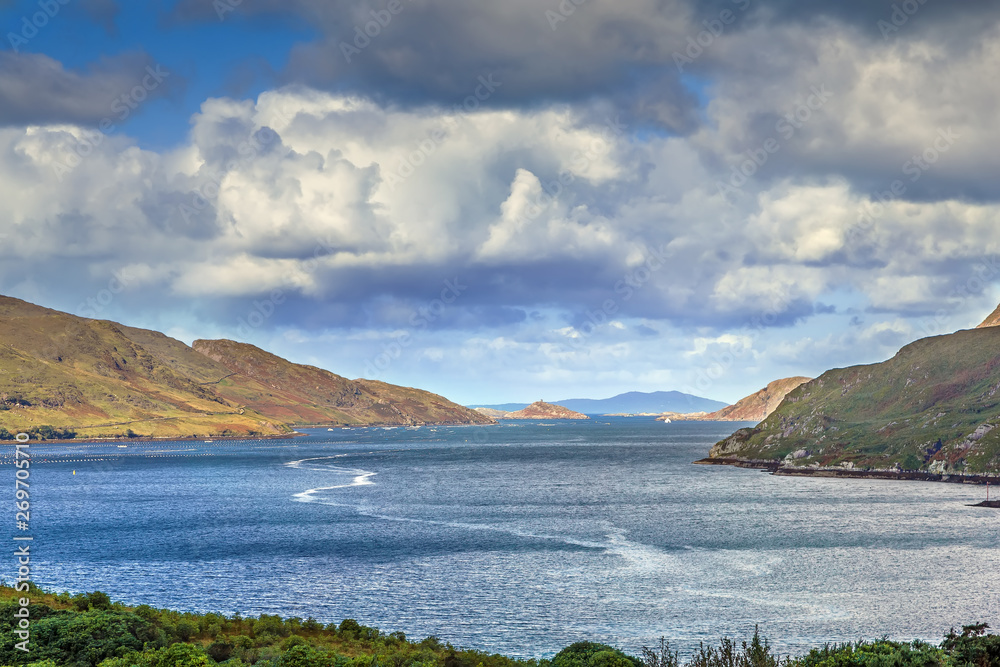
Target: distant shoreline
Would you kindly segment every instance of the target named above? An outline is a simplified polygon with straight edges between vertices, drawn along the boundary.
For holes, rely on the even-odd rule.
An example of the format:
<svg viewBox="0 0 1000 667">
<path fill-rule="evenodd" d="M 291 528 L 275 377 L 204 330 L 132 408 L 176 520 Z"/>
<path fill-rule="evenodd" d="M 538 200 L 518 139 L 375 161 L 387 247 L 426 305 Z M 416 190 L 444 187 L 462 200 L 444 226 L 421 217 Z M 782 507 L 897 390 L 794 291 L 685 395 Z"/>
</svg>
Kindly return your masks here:
<svg viewBox="0 0 1000 667">
<path fill-rule="evenodd" d="M 943 474 L 919 471 L 869 470 L 837 468 L 820 468 L 787 466 L 782 461 L 764 460 L 751 460 L 727 457 L 701 459 L 692 463 L 699 465 L 724 465 L 743 468 L 765 470 L 776 476 L 875 479 L 905 481 L 923 481 L 983 485 L 989 483 L 1000 484 L 1000 476 L 980 474 L 973 475 Z"/>
<path fill-rule="evenodd" d="M 179 442 L 257 440 L 278 440 L 291 439 L 308 435 L 308 434 L 297 431 L 283 434 L 255 435 L 215 436 L 138 436 L 133 438 L 119 437 L 98 438 L 94 437 L 63 439 L 29 440 L 29 444 L 76 444 L 117 443 L 121 444 L 149 442 Z M 297 425 L 296 428 L 307 429 L 325 428 L 338 430 L 343 428 L 354 429 L 391 427 L 404 428 L 411 425 L 386 423 L 382 424 L 348 425 Z M 458 427 L 462 426 L 475 427 L 495 426 L 496 422 L 479 424 L 459 422 L 436 422 L 418 425 L 422 427 Z M 0 445 L 8 444 L 13 446 L 16 441 L 0 441 Z"/>
</svg>

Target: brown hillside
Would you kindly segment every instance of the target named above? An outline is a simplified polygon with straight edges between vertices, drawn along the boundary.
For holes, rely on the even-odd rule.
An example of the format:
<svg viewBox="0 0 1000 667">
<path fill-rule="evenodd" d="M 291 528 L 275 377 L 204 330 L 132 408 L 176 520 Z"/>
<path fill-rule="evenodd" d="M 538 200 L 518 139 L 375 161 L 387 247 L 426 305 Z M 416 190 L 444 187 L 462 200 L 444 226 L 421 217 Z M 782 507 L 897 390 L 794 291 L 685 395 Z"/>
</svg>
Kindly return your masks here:
<svg viewBox="0 0 1000 667">
<path fill-rule="evenodd" d="M 295 364 L 252 345 L 226 340 L 198 340 L 193 343 L 193 349 L 228 369 L 232 375 L 220 381 L 215 390 L 226 399 L 238 402 L 271 418 L 295 425 L 423 424 L 430 423 L 489 424 L 494 420 L 429 392 L 368 380 L 350 380 L 317 367 Z"/>
<path fill-rule="evenodd" d="M 661 421 L 669 420 L 674 421 L 750 421 L 761 422 L 776 409 L 787 394 L 811 379 L 804 377 L 793 377 L 774 381 L 761 390 L 741 399 L 736 403 L 711 413 L 698 412 L 694 413 L 667 413 L 657 419 Z"/>
<path fill-rule="evenodd" d="M 294 364 L 252 346 L 228 341 L 200 341 L 196 350 L 161 333 L 105 321 L 88 319 L 34 305 L 18 299 L 0 296 L 0 428 L 13 433 L 44 426 L 75 431 L 79 437 L 123 437 L 128 434 L 162 437 L 283 434 L 291 431 L 290 425 L 339 424 L 493 423 L 489 418 L 428 392 L 369 381 L 351 381 L 322 369 Z"/>
<path fill-rule="evenodd" d="M 787 394 L 794 389 L 811 379 L 806 377 L 793 377 L 774 381 L 770 383 L 763 389 L 740 400 L 735 404 L 706 415 L 703 419 L 714 421 L 762 421 L 776 409 Z"/>
<path fill-rule="evenodd" d="M 996 326 L 1000 325 L 1000 304 L 982 323 L 980 323 L 976 328 L 983 328 Z"/>
</svg>

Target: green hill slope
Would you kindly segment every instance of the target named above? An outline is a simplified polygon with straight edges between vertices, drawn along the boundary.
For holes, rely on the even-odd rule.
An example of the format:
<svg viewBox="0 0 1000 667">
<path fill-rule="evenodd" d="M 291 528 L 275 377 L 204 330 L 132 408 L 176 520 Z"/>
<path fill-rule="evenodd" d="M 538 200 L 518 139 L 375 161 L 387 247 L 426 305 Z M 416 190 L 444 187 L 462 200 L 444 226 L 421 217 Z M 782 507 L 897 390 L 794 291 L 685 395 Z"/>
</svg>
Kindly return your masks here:
<svg viewBox="0 0 1000 667">
<path fill-rule="evenodd" d="M 941 473 L 975 473 L 1000 471 L 1000 401 L 1000 328 L 983 328 L 919 340 L 901 349 L 893 358 L 883 363 L 832 370 L 790 392 L 778 408 L 755 428 L 742 429 L 713 447 L 710 458 L 734 458 L 746 460 L 782 460 L 800 466 L 838 466 L 848 468 L 920 470 Z"/>
</svg>

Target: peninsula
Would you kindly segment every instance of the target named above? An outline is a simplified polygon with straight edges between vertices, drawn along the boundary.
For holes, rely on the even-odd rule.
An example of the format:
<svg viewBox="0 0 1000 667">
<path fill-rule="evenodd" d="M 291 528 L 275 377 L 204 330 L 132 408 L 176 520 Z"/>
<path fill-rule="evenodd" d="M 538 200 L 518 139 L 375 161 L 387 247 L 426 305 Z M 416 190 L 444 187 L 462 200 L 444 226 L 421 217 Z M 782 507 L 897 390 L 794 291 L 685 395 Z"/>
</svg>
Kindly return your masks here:
<svg viewBox="0 0 1000 667">
<path fill-rule="evenodd" d="M 350 380 L 315 366 L 296 364 L 249 344 L 226 340 L 197 340 L 190 346 L 156 331 L 135 328 L 109 321 L 88 319 L 34 305 L 18 299 L 0 296 L 0 439 L 10 439 L 19 431 L 44 439 L 72 438 L 195 437 L 254 437 L 287 435 L 300 426 L 341 426 L 445 424 L 492 424 L 494 420 L 430 392 L 364 379 Z"/>
</svg>

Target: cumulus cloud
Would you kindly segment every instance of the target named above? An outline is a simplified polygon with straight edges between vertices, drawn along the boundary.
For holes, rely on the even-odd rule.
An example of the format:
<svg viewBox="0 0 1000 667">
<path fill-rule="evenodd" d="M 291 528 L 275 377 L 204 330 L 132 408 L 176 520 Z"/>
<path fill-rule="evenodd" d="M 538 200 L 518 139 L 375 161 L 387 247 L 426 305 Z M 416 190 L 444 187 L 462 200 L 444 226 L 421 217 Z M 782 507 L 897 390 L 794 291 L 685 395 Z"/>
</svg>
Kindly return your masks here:
<svg viewBox="0 0 1000 667">
<path fill-rule="evenodd" d="M 719 39 L 697 64 L 715 81 L 707 112 L 713 121 L 698 131 L 696 143 L 733 173 L 756 153 L 766 158 L 752 178 L 764 187 L 781 178 L 825 177 L 834 173 L 848 180 L 856 190 L 871 194 L 885 192 L 896 179 L 905 186 L 901 199 L 924 201 L 949 198 L 997 201 L 1000 193 L 992 176 L 1000 164 L 997 153 L 989 148 L 999 138 L 993 110 L 1000 101 L 996 87 L 983 84 L 1000 64 L 1000 28 L 995 21 L 985 21 L 961 43 L 952 44 L 931 33 L 913 33 L 898 41 L 875 38 L 850 24 L 827 20 L 811 25 L 763 23 Z M 770 138 L 777 149 L 766 154 L 760 152 Z"/>
<path fill-rule="evenodd" d="M 0 131 L 7 208 L 0 223 L 8 237 L 7 256 L 69 262 L 63 271 L 126 256 L 158 279 L 170 298 L 253 298 L 279 288 L 322 303 L 339 317 L 353 309 L 352 324 L 378 324 L 381 310 L 370 306 L 387 297 L 418 302 L 457 276 L 472 285 L 459 308 L 528 309 L 541 306 L 563 308 L 574 327 L 585 313 L 611 300 L 617 314 L 704 326 L 735 326 L 761 312 L 775 310 L 777 324 L 789 324 L 814 314 L 822 295 L 843 288 L 868 296 L 871 308 L 927 313 L 954 302 L 947 285 L 958 269 L 1000 250 L 996 206 L 952 199 L 931 203 L 889 200 L 878 215 L 858 223 L 869 197 L 840 176 L 820 185 L 783 180 L 735 207 L 715 188 L 719 173 L 698 156 L 698 141 L 656 136 L 640 143 L 560 104 L 529 111 L 445 111 L 434 105 L 407 110 L 361 98 L 297 88 L 265 93 L 256 101 L 210 99 L 194 117 L 189 143 L 165 153 L 146 152 L 123 138 L 104 140 L 69 170 L 88 132 L 76 126 L 38 126 Z"/>
</svg>

